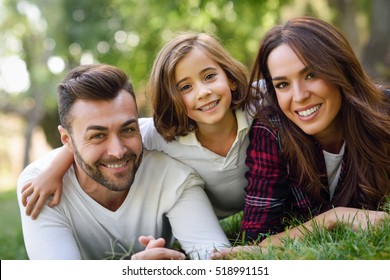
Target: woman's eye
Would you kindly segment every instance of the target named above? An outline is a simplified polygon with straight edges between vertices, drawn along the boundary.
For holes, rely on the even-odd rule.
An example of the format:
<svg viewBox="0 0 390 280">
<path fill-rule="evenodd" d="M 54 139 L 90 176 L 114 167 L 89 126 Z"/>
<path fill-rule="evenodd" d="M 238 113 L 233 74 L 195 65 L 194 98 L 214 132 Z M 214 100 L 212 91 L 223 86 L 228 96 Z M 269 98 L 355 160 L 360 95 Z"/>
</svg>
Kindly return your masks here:
<svg viewBox="0 0 390 280">
<path fill-rule="evenodd" d="M 307 79 L 311 79 L 315 78 L 315 74 L 313 73 L 308 73 L 306 77 Z"/>
<path fill-rule="evenodd" d="M 279 82 L 281 83 L 274 84 L 274 87 L 277 89 L 282 89 L 288 86 L 288 83 L 284 82 Z"/>
</svg>

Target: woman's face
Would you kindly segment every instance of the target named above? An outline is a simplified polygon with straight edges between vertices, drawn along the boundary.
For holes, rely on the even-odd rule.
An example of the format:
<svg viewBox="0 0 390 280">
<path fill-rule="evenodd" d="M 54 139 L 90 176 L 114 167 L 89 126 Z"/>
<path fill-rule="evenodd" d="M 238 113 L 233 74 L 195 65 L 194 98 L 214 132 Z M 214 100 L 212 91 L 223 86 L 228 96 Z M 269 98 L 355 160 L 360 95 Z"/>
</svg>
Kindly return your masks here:
<svg viewBox="0 0 390 280">
<path fill-rule="evenodd" d="M 333 138 L 339 136 L 341 132 L 337 116 L 342 104 L 342 97 L 339 89 L 321 78 L 303 63 L 288 44 L 282 44 L 274 49 L 270 54 L 268 58 L 267 63 L 280 108 L 287 117 L 307 134 L 312 136 L 318 140 L 321 144 L 325 144 Z"/>
</svg>

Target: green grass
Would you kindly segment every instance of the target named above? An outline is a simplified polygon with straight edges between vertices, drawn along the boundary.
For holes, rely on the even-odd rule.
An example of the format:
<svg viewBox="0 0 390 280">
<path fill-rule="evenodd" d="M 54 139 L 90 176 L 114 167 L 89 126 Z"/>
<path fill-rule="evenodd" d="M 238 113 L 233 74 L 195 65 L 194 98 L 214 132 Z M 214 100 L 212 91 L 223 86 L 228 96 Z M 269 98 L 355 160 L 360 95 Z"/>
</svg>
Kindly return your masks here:
<svg viewBox="0 0 390 280">
<path fill-rule="evenodd" d="M 301 240 L 284 239 L 282 247 L 269 247 L 267 254 L 258 253 L 244 254 L 236 256 L 237 259 L 291 260 L 338 260 L 342 259 L 349 260 L 390 260 L 390 218 L 378 227 L 354 232 L 346 226 L 340 225 L 331 231 L 325 230 L 320 227 L 316 227 L 312 233 L 307 235 Z M 0 225 L 0 259 L 5 260 L 19 260 L 28 259 L 25 249 L 23 239 L 18 205 L 15 190 L 11 190 L 4 192 L 0 192 L 0 210 L 1 214 Z M 242 242 L 239 237 L 240 224 L 242 217 L 242 213 L 240 213 L 225 219 L 221 220 L 221 224 L 233 244 L 241 245 Z M 390 212 L 390 202 L 389 200 L 386 211 Z"/>
<path fill-rule="evenodd" d="M 5 260 L 22 260 L 28 259 L 24 244 L 21 226 L 19 210 L 16 194 L 16 190 L 8 190 L 10 191 L 0 192 L 0 211 L 1 215 L 0 224 L 0 259 Z"/>
<path fill-rule="evenodd" d="M 244 253 L 235 256 L 234 259 L 243 260 L 251 259 L 264 260 L 390 260 L 390 219 L 386 219 L 382 224 L 375 228 L 371 227 L 365 230 L 352 231 L 350 227 L 341 224 L 332 230 L 327 230 L 319 226 L 315 226 L 313 232 L 305 235 L 303 239 L 284 239 L 280 247 L 271 246 L 267 248 L 267 254 L 263 253 L 259 250 L 258 252 Z M 242 217 L 241 213 L 221 221 L 221 224 L 233 244 L 239 246 L 244 244 L 239 237 L 237 225 Z M 390 214 L 390 199 L 386 206 L 386 211 Z"/>
</svg>

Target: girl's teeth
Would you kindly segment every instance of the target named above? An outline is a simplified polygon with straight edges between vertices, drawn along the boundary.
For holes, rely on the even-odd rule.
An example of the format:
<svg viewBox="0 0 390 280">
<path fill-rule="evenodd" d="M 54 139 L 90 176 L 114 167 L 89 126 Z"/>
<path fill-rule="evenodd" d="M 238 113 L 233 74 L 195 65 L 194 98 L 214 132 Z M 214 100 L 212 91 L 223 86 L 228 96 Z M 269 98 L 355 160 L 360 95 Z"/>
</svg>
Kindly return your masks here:
<svg viewBox="0 0 390 280">
<path fill-rule="evenodd" d="M 298 111 L 298 114 L 303 117 L 306 117 L 311 115 L 315 112 L 320 108 L 320 105 L 318 105 L 316 106 L 311 108 L 307 110 L 302 111 Z"/>
<path fill-rule="evenodd" d="M 200 111 L 205 111 L 215 108 L 217 104 L 217 100 L 216 102 L 214 102 L 205 106 L 204 106 L 198 109 L 202 110 Z"/>
</svg>

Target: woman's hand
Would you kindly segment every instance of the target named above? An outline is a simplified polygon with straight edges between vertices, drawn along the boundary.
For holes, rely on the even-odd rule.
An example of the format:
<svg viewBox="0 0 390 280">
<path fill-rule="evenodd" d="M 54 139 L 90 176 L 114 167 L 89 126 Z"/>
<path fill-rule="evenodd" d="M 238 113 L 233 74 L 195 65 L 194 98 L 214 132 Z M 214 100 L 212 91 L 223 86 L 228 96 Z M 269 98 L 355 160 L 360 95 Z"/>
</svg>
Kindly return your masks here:
<svg viewBox="0 0 390 280">
<path fill-rule="evenodd" d="M 351 226 L 354 231 L 361 229 L 365 229 L 370 226 L 376 226 L 384 220 L 390 218 L 390 215 L 387 213 L 382 211 L 368 210 L 359 209 L 355 208 L 341 207 L 337 207 L 328 211 L 316 217 L 316 219 L 320 224 L 323 223 L 326 228 L 331 229 L 335 227 L 337 223 L 342 223 Z"/>
</svg>

